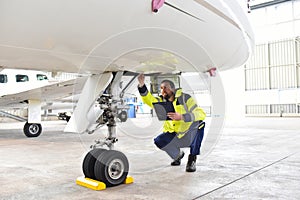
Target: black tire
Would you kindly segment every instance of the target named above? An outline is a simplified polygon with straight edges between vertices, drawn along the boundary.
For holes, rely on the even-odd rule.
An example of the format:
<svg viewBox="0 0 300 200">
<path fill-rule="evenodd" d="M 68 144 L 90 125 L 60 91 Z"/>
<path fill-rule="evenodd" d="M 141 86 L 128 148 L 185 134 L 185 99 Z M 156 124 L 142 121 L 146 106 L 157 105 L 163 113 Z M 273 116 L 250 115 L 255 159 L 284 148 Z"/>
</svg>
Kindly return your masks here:
<svg viewBox="0 0 300 200">
<path fill-rule="evenodd" d="M 125 180 L 128 174 L 129 169 L 129 165 L 127 157 L 121 152 L 113 150 L 109 150 L 104 153 L 99 155 L 95 164 L 94 171 L 97 180 L 98 180 L 105 183 L 107 187 L 115 186 L 124 183 Z"/>
<path fill-rule="evenodd" d="M 97 148 L 88 152 L 85 157 L 83 161 L 83 165 L 82 166 L 83 172 L 86 178 L 96 179 L 94 172 L 94 169 L 95 163 L 99 155 L 103 153 L 103 152 L 108 150 L 104 149 Z"/>
<path fill-rule="evenodd" d="M 42 130 L 42 128 L 41 124 L 34 123 L 30 123 L 26 122 L 23 129 L 24 134 L 28 137 L 37 137 L 41 134 Z"/>
</svg>

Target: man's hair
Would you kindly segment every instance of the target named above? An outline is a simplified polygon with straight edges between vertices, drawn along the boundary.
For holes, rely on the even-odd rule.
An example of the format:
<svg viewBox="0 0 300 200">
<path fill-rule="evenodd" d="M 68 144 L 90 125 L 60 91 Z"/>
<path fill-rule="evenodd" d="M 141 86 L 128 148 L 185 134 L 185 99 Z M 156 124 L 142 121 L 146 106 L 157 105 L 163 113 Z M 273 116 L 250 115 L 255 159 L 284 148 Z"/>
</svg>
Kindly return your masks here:
<svg viewBox="0 0 300 200">
<path fill-rule="evenodd" d="M 165 83 L 169 83 L 170 87 L 173 89 L 175 89 L 175 85 L 172 81 L 165 79 L 167 80 L 163 80 L 161 83 L 161 84 L 167 82 Z"/>
</svg>

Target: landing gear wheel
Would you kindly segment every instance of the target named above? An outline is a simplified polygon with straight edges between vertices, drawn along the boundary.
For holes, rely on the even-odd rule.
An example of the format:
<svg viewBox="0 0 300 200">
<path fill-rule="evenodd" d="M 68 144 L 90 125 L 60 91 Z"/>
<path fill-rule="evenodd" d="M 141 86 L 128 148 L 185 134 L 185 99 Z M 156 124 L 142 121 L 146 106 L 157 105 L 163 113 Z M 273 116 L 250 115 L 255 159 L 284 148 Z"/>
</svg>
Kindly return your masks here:
<svg viewBox="0 0 300 200">
<path fill-rule="evenodd" d="M 105 183 L 107 187 L 114 186 L 124 183 L 125 180 L 128 174 L 129 169 L 129 165 L 127 157 L 121 152 L 113 150 L 109 150 L 104 153 L 99 155 L 95 164 L 94 171 L 97 180 L 101 181 Z"/>
<path fill-rule="evenodd" d="M 23 129 L 24 134 L 28 137 L 37 137 L 41 134 L 42 130 L 42 128 L 41 124 L 31 123 L 26 122 Z"/>
<path fill-rule="evenodd" d="M 88 152 L 83 161 L 83 165 L 82 166 L 83 172 L 86 178 L 96 179 L 94 172 L 94 169 L 95 163 L 99 155 L 108 150 L 104 149 L 102 149 L 98 148 L 99 149 L 95 148 L 97 149 L 94 149 L 89 152 Z"/>
</svg>

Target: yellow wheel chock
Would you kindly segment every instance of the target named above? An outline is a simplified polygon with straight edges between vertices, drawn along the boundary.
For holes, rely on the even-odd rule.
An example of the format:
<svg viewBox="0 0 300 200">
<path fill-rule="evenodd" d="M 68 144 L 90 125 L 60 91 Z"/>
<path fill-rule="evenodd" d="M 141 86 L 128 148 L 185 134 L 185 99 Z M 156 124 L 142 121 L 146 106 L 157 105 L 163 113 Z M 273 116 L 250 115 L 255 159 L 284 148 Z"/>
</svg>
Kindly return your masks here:
<svg viewBox="0 0 300 200">
<path fill-rule="evenodd" d="M 106 184 L 100 181 L 94 180 L 89 178 L 85 178 L 83 175 L 82 177 L 78 177 L 76 180 L 76 184 L 95 190 L 102 190 L 106 189 Z M 134 180 L 133 177 L 129 176 L 128 175 L 124 182 L 124 184 L 129 184 L 133 183 Z"/>
</svg>

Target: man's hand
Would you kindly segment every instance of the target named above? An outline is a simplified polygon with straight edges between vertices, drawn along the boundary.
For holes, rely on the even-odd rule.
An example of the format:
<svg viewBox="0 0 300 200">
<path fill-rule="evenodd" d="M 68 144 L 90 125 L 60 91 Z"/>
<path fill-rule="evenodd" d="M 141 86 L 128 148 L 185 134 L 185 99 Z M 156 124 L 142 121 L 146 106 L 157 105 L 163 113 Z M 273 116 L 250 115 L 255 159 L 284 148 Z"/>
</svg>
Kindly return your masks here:
<svg viewBox="0 0 300 200">
<path fill-rule="evenodd" d="M 140 87 L 144 86 L 145 82 L 145 77 L 143 73 L 142 73 L 138 75 L 138 79 L 139 83 L 138 87 Z"/>
<path fill-rule="evenodd" d="M 167 112 L 167 115 L 170 119 L 178 121 L 178 120 L 182 120 L 183 118 L 183 116 L 181 114 L 173 112 L 169 112 L 168 114 Z"/>
</svg>

